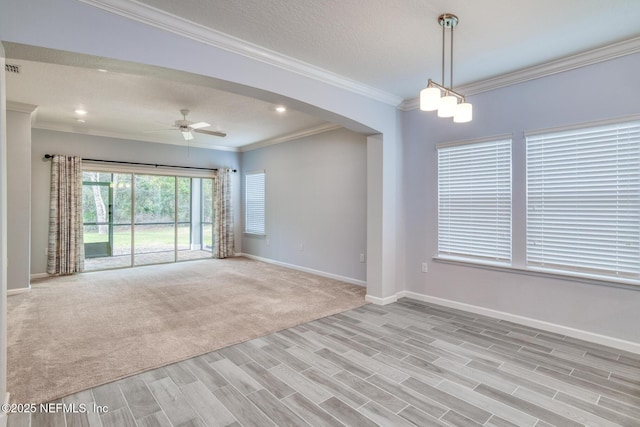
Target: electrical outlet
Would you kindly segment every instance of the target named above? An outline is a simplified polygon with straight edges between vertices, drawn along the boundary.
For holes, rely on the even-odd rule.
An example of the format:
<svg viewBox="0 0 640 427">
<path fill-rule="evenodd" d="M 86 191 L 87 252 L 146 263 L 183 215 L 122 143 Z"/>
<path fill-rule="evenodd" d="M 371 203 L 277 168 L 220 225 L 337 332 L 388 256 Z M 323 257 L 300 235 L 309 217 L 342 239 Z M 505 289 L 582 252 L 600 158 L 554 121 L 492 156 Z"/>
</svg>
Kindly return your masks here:
<svg viewBox="0 0 640 427">
<path fill-rule="evenodd" d="M 302 251 L 300 252 L 304 251 L 304 247 L 303 243 L 300 243 L 299 246 L 299 251 Z"/>
<path fill-rule="evenodd" d="M 365 255 L 366 254 L 362 253 L 360 255 L 360 262 L 363 263 L 365 262 Z"/>
<path fill-rule="evenodd" d="M 266 246 L 269 246 L 270 244 L 270 239 L 267 238 L 266 241 Z"/>
<path fill-rule="evenodd" d="M 423 273 L 427 273 L 428 271 L 428 266 L 427 262 L 423 262 L 421 266 L 422 271 Z"/>
</svg>

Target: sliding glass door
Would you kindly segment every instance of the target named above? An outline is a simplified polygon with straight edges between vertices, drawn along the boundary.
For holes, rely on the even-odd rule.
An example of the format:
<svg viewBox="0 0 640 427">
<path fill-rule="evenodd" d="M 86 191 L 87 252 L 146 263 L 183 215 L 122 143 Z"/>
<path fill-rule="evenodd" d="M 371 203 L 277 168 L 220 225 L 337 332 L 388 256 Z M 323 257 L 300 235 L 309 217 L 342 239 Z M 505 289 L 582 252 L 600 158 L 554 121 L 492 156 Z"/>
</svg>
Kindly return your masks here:
<svg viewBox="0 0 640 427">
<path fill-rule="evenodd" d="M 136 174 L 135 179 L 134 202 L 134 256 L 135 265 L 141 265 L 171 262 L 175 262 L 176 236 L 176 196 L 175 187 L 176 177 L 171 176 L 141 175 Z"/>
<path fill-rule="evenodd" d="M 89 173 L 85 172 L 83 178 L 84 233 L 85 253 L 85 258 L 94 258 L 112 256 L 113 232 L 111 174 Z"/>
<path fill-rule="evenodd" d="M 201 216 L 202 220 L 201 225 L 201 233 L 202 239 L 201 250 L 211 252 L 213 247 L 213 237 L 214 233 L 213 228 L 213 220 L 214 216 L 213 209 L 213 179 L 209 178 L 201 180 L 201 197 L 202 201 L 201 208 Z"/>
<path fill-rule="evenodd" d="M 112 225 L 114 239 L 113 244 L 113 264 L 111 268 L 131 267 L 133 263 L 132 252 L 133 229 L 132 224 L 133 194 L 133 175 L 125 173 L 114 173 L 112 180 L 113 205 L 112 209 L 113 217 L 113 227 Z"/>
<path fill-rule="evenodd" d="M 83 172 L 83 210 L 85 261 L 85 270 L 128 267 L 132 265 L 131 250 L 132 238 L 131 217 L 132 199 L 131 174 L 96 172 Z"/>
<path fill-rule="evenodd" d="M 177 256 L 178 260 L 186 260 L 191 259 L 188 255 L 192 247 L 192 236 L 191 229 L 196 226 L 200 218 L 192 216 L 193 206 L 192 195 L 193 191 L 192 186 L 192 181 L 196 181 L 196 178 L 179 177 L 177 183 L 177 204 L 178 208 L 177 215 Z"/>
<path fill-rule="evenodd" d="M 177 236 L 178 240 L 177 261 L 207 258 L 212 256 L 213 187 L 211 178 L 192 178 L 178 177 L 178 193 L 177 197 L 178 205 L 178 231 Z"/>
<path fill-rule="evenodd" d="M 83 204 L 85 243 L 85 270 L 90 271 L 207 258 L 212 257 L 213 228 L 213 178 L 158 175 L 138 173 L 125 173 L 84 171 Z"/>
</svg>

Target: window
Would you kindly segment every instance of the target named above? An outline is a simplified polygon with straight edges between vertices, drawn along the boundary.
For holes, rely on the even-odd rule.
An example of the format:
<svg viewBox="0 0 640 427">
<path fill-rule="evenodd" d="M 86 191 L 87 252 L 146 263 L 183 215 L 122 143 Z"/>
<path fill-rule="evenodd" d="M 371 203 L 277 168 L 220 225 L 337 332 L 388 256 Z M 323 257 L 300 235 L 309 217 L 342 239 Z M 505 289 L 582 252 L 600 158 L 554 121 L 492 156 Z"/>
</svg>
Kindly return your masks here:
<svg viewBox="0 0 640 427">
<path fill-rule="evenodd" d="M 438 145 L 438 255 L 444 257 L 462 258 L 483 262 L 510 263 L 511 257 L 511 139 L 485 141 Z"/>
<path fill-rule="evenodd" d="M 265 175 L 264 171 L 247 173 L 245 177 L 245 233 L 260 235 L 265 235 Z"/>
<path fill-rule="evenodd" d="M 90 168 L 83 171 L 83 206 L 85 271 L 91 271 L 206 258 L 211 258 L 213 235 L 212 219 L 213 199 L 213 178 L 164 175 L 144 173 L 110 171 Z"/>
<path fill-rule="evenodd" d="M 626 281 L 638 282 L 640 269 L 640 147 L 640 121 L 634 121 L 551 133 L 527 135 L 527 266 L 581 275 L 594 275 Z"/>
</svg>

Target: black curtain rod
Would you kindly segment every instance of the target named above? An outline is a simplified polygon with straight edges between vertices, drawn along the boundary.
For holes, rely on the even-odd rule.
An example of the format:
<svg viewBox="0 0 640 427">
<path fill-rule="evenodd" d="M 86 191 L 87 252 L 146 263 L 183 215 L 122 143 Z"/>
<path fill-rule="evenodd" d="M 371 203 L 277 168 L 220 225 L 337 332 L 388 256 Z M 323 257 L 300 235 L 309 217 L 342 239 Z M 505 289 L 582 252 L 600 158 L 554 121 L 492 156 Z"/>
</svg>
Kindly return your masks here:
<svg viewBox="0 0 640 427">
<path fill-rule="evenodd" d="M 158 164 L 145 163 L 137 162 L 117 161 L 109 160 L 105 160 L 91 159 L 83 158 L 82 160 L 93 162 L 113 163 L 120 164 L 137 165 L 159 167 L 175 168 L 186 169 L 191 169 L 202 170 L 215 171 L 219 170 L 216 168 L 205 168 L 199 167 L 181 166 Z M 53 158 L 53 155 L 45 154 L 44 157 L 45 159 L 49 159 Z M 232 172 L 236 173 L 237 171 L 236 169 L 232 169 Z"/>
</svg>

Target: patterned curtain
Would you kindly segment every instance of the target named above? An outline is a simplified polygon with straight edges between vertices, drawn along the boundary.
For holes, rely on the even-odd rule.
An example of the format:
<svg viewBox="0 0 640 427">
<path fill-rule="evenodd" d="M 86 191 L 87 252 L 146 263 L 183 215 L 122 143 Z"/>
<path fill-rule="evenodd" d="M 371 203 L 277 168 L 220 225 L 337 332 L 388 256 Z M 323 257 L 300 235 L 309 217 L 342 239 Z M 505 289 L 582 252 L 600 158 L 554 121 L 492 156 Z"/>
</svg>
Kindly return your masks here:
<svg viewBox="0 0 640 427">
<path fill-rule="evenodd" d="M 83 224 L 82 211 L 82 165 L 81 158 L 73 156 L 54 155 L 52 159 L 50 197 L 49 231 L 47 270 L 49 274 L 65 275 L 83 271 L 84 266 Z"/>
<path fill-rule="evenodd" d="M 231 169 L 220 169 L 217 172 L 214 181 L 214 233 L 213 258 L 225 258 L 234 255 L 234 230 L 233 215 L 231 197 L 231 186 L 230 179 Z"/>
</svg>

